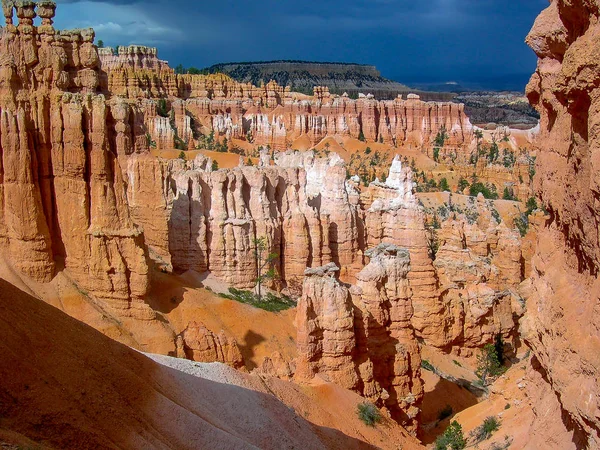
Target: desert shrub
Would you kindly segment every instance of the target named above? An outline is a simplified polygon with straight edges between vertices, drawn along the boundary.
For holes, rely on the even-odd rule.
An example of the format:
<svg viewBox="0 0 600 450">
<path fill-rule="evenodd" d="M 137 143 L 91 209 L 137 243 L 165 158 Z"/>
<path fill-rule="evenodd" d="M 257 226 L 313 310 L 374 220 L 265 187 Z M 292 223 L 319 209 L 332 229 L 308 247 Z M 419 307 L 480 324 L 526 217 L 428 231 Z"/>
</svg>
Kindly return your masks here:
<svg viewBox="0 0 600 450">
<path fill-rule="evenodd" d="M 365 154 L 367 154 L 367 155 L 371 153 L 372 151 L 370 147 L 367 147 L 365 150 Z"/>
<path fill-rule="evenodd" d="M 357 414 L 359 419 L 368 426 L 375 426 L 375 424 L 380 422 L 382 418 L 380 413 L 376 406 L 367 402 L 365 402 L 358 405 L 357 410 Z"/>
<path fill-rule="evenodd" d="M 434 161 L 439 162 L 440 147 L 434 147 L 433 152 L 433 157 Z"/>
<path fill-rule="evenodd" d="M 439 189 L 443 192 L 448 191 L 450 191 L 450 188 L 448 182 L 446 178 L 442 178 L 440 181 L 439 185 Z"/>
<path fill-rule="evenodd" d="M 500 362 L 498 352 L 494 344 L 486 344 L 477 357 L 477 368 L 475 373 L 484 385 L 488 378 L 494 378 L 504 373 L 505 369 Z"/>
<path fill-rule="evenodd" d="M 525 213 L 524 213 L 519 215 L 514 218 L 514 225 L 518 230 L 519 231 L 521 236 L 523 237 L 527 234 L 529 226 L 529 219 L 527 214 Z"/>
<path fill-rule="evenodd" d="M 278 297 L 270 293 L 268 293 L 260 298 L 251 291 L 241 290 L 234 288 L 229 288 L 229 294 L 220 294 L 221 297 L 247 304 L 267 311 L 278 312 L 289 309 L 296 306 L 296 303 L 290 298 L 286 296 Z"/>
<path fill-rule="evenodd" d="M 178 156 L 178 158 L 184 161 L 186 160 L 186 155 L 184 151 L 181 151 Z"/>
<path fill-rule="evenodd" d="M 505 200 L 515 201 L 518 200 L 514 194 L 512 190 L 507 187 L 505 187 L 503 193 L 502 199 Z"/>
<path fill-rule="evenodd" d="M 359 136 L 358 139 L 363 142 L 367 141 L 366 140 L 366 139 L 362 130 L 359 132 Z"/>
<path fill-rule="evenodd" d="M 497 209 L 493 208 L 491 210 L 491 214 L 498 224 L 501 222 L 501 217 Z"/>
<path fill-rule="evenodd" d="M 424 359 L 421 362 L 421 367 L 424 369 L 435 373 L 435 368 L 428 360 Z"/>
<path fill-rule="evenodd" d="M 453 414 L 453 409 L 450 405 L 446 405 L 439 413 L 438 416 L 438 420 L 441 421 L 449 417 Z"/>
<path fill-rule="evenodd" d="M 456 366 L 461 367 L 462 367 L 461 363 L 458 361 L 453 359 L 453 362 Z"/>
<path fill-rule="evenodd" d="M 495 191 L 495 186 L 491 185 L 492 186 L 485 185 L 480 182 L 474 182 L 470 187 L 469 192 L 470 196 L 477 196 L 480 192 L 487 199 L 497 199 L 499 195 Z"/>
<path fill-rule="evenodd" d="M 479 426 L 472 431 L 470 435 L 476 443 L 481 442 L 490 438 L 494 432 L 498 430 L 500 426 L 500 421 L 494 416 L 489 416 L 484 420 L 483 424 Z"/>
<path fill-rule="evenodd" d="M 527 213 L 529 215 L 539 208 L 538 207 L 537 201 L 535 197 L 532 197 L 528 199 L 526 203 Z"/>
<path fill-rule="evenodd" d="M 461 194 L 469 185 L 469 182 L 463 177 L 461 177 L 458 183 L 458 189 Z"/>
<path fill-rule="evenodd" d="M 443 434 L 436 439 L 435 444 L 435 450 L 463 450 L 466 446 L 466 440 L 463 433 L 461 425 L 457 421 L 453 421 L 446 429 Z"/>
<path fill-rule="evenodd" d="M 162 98 L 158 100 L 157 105 L 157 114 L 162 117 L 169 117 L 169 113 L 166 100 Z"/>
<path fill-rule="evenodd" d="M 217 171 L 219 168 L 218 162 L 215 160 L 213 160 L 212 165 L 212 167 L 211 165 L 213 171 Z"/>
</svg>

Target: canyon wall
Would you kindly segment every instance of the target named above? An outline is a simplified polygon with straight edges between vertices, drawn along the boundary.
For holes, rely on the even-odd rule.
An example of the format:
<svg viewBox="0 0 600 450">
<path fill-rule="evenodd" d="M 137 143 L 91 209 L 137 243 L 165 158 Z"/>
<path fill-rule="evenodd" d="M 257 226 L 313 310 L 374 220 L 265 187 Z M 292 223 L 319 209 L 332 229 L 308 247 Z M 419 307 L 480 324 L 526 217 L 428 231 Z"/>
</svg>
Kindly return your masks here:
<svg viewBox="0 0 600 450">
<path fill-rule="evenodd" d="M 118 56 L 112 49 L 99 49 L 102 72 L 101 82 L 102 90 L 107 96 L 118 95 L 132 99 L 145 98 L 149 99 L 166 98 L 170 103 L 180 101 L 174 118 L 190 117 L 195 136 L 180 137 L 189 144 L 197 142 L 198 135 L 214 132 L 217 138 L 248 140 L 257 145 L 267 145 L 276 150 L 287 150 L 300 136 L 307 136 L 313 146 L 329 135 L 340 135 L 397 145 L 404 143 L 422 145 L 433 140 L 443 126 L 447 130 L 450 144 L 459 145 L 471 142 L 473 129 L 462 105 L 449 102 L 422 102 L 418 95 L 409 94 L 407 100 L 400 97 L 390 101 L 377 101 L 370 95 L 361 94 L 356 101 L 345 95 L 332 95 L 327 87 L 315 87 L 313 97 L 291 92 L 289 87 L 280 86 L 273 81 L 258 87 L 248 83 L 239 83 L 222 74 L 204 75 L 175 74 L 156 57 L 156 49 L 138 46 L 120 47 Z M 148 126 L 150 135 L 159 148 L 172 148 L 172 141 L 161 144 L 160 133 L 155 132 L 153 126 Z M 153 109 L 146 111 L 147 121 L 162 120 Z"/>
<path fill-rule="evenodd" d="M 526 40 L 539 57 L 537 69 L 527 88 L 528 98 L 541 114 L 540 151 L 537 164 L 536 189 L 548 213 L 545 226 L 540 230 L 536 254 L 532 263 L 532 294 L 528 300 L 524 338 L 534 353 L 533 380 L 540 384 L 548 383 L 560 405 L 564 426 L 572 436 L 573 448 L 598 448 L 600 444 L 600 392 L 597 381 L 600 370 L 600 282 L 598 276 L 600 261 L 599 225 L 600 221 L 600 87 L 599 51 L 600 47 L 599 2 L 555 0 L 538 18 Z M 549 431 L 539 427 L 536 431 L 542 440 Z M 545 411 L 535 406 L 535 413 L 542 418 Z"/>
</svg>

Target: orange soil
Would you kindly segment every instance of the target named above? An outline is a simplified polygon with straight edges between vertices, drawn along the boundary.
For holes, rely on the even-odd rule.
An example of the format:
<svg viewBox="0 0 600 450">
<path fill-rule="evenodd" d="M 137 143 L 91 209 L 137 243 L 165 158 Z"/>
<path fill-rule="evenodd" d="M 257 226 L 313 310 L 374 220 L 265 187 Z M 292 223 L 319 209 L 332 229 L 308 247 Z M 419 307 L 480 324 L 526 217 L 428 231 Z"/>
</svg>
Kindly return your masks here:
<svg viewBox="0 0 600 450">
<path fill-rule="evenodd" d="M 222 330 L 236 339 L 247 367 L 251 370 L 261 364 L 264 357 L 269 356 L 277 350 L 288 362 L 296 357 L 296 330 L 294 324 L 295 308 L 278 313 L 269 312 L 231 300 L 221 298 L 206 290 L 194 286 L 193 276 L 190 274 L 178 275 L 155 273 L 151 292 L 147 301 L 155 311 L 161 312 L 177 333 L 183 331 L 189 323 L 195 321 L 202 322 L 207 328 L 216 333 Z"/>
</svg>

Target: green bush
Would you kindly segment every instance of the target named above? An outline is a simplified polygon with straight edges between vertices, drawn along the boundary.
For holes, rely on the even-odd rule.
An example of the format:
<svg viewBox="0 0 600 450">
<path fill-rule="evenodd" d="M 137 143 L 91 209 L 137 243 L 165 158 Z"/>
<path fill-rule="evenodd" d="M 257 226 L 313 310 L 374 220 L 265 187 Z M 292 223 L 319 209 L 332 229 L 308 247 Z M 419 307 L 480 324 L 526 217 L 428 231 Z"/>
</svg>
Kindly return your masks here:
<svg viewBox="0 0 600 450">
<path fill-rule="evenodd" d="M 446 429 L 443 434 L 436 439 L 435 444 L 435 450 L 463 450 L 466 446 L 466 440 L 463 433 L 461 425 L 457 421 L 453 421 Z"/>
<path fill-rule="evenodd" d="M 428 360 L 424 359 L 421 362 L 421 367 L 424 369 L 435 373 L 435 368 Z"/>
<path fill-rule="evenodd" d="M 469 186 L 469 182 L 463 177 L 461 177 L 458 183 L 458 187 L 459 193 L 461 193 Z"/>
<path fill-rule="evenodd" d="M 487 186 L 480 182 L 475 182 L 470 186 L 469 193 L 472 196 L 476 196 L 481 192 L 486 199 L 497 199 L 499 195 L 495 191 L 495 186 L 491 185 L 492 186 Z"/>
<path fill-rule="evenodd" d="M 367 402 L 365 402 L 358 405 L 357 410 L 358 418 L 364 423 L 368 426 L 375 426 L 375 424 L 380 422 L 382 418 L 380 413 L 376 406 Z"/>
<path fill-rule="evenodd" d="M 268 293 L 260 298 L 251 291 L 240 290 L 233 288 L 229 288 L 229 294 L 220 294 L 221 297 L 247 304 L 271 312 L 280 312 L 295 307 L 296 303 L 290 298 L 286 296 L 278 297 L 270 293 Z"/>
<path fill-rule="evenodd" d="M 495 344 L 486 344 L 477 357 L 477 368 L 475 373 L 484 385 L 489 377 L 494 378 L 504 373 L 505 369 L 500 362 L 500 358 L 497 350 Z"/>
<path fill-rule="evenodd" d="M 512 190 L 507 187 L 505 187 L 503 193 L 503 200 L 507 200 L 514 201 L 518 200 L 514 195 L 512 191 Z"/>
<path fill-rule="evenodd" d="M 525 213 L 519 215 L 514 218 L 514 224 L 520 233 L 521 236 L 523 237 L 527 234 L 529 226 L 529 219 L 527 214 Z"/>
<path fill-rule="evenodd" d="M 169 113 L 166 100 L 162 98 L 158 100 L 157 105 L 157 114 L 162 117 L 169 117 Z"/>
<path fill-rule="evenodd" d="M 440 147 L 434 147 L 433 152 L 433 157 L 434 161 L 439 162 Z"/>
<path fill-rule="evenodd" d="M 449 191 L 450 191 L 450 188 L 448 182 L 446 178 L 443 178 L 440 180 L 439 187 L 442 192 Z"/>
<path fill-rule="evenodd" d="M 359 141 L 365 142 L 366 140 L 366 139 L 362 130 L 359 133 L 359 138 L 358 136 Z"/>
<path fill-rule="evenodd" d="M 500 421 L 494 416 L 489 416 L 484 420 L 483 424 L 473 430 L 470 435 L 476 443 L 478 443 L 488 439 L 492 436 L 492 434 L 500 428 Z"/>
<path fill-rule="evenodd" d="M 181 151 L 178 156 L 180 160 L 186 161 L 186 155 L 184 151 Z"/>
</svg>

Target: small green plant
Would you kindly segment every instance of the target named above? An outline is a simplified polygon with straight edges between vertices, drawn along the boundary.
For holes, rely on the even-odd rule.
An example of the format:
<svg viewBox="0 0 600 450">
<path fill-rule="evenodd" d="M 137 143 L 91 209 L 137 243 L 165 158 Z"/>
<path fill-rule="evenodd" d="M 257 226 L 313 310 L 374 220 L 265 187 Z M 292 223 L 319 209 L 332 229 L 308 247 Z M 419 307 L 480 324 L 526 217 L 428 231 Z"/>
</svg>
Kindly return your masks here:
<svg viewBox="0 0 600 450">
<path fill-rule="evenodd" d="M 506 410 L 510 409 L 511 407 L 512 406 L 508 403 L 507 403 L 504 408 Z"/>
<path fill-rule="evenodd" d="M 490 378 L 494 379 L 504 373 L 505 369 L 500 362 L 497 350 L 495 344 L 486 344 L 477 357 L 477 368 L 475 372 L 480 381 L 485 385 Z"/>
<path fill-rule="evenodd" d="M 494 416 L 489 416 L 484 420 L 483 424 L 474 429 L 470 434 L 470 437 L 477 443 L 481 442 L 490 438 L 500 427 L 500 421 Z"/>
<path fill-rule="evenodd" d="M 446 405 L 439 413 L 438 416 L 438 420 L 441 421 L 449 417 L 453 414 L 453 409 L 450 405 Z"/>
<path fill-rule="evenodd" d="M 366 147 L 365 151 L 365 155 L 366 153 L 367 155 L 371 153 L 372 151 L 370 147 Z"/>
<path fill-rule="evenodd" d="M 502 195 L 503 200 L 517 201 L 518 200 L 514 194 L 512 190 L 507 187 L 505 187 L 503 193 L 503 197 Z"/>
<path fill-rule="evenodd" d="M 267 240 L 265 236 L 253 239 L 255 262 L 256 260 L 257 274 L 256 282 L 258 287 L 257 293 L 259 300 L 262 299 L 262 294 L 261 289 L 264 281 L 275 279 L 276 273 L 272 266 L 274 262 L 278 257 L 278 254 L 274 253 L 269 253 L 265 256 L 264 254 L 267 249 Z"/>
<path fill-rule="evenodd" d="M 425 370 L 427 370 L 435 373 L 435 368 L 428 360 L 424 359 L 421 362 L 421 367 Z"/>
<path fill-rule="evenodd" d="M 440 148 L 438 147 L 434 147 L 433 152 L 433 157 L 434 161 L 439 162 Z"/>
<path fill-rule="evenodd" d="M 523 237 L 527 234 L 529 227 L 529 219 L 527 214 L 525 213 L 519 215 L 514 218 L 514 224 L 520 233 L 521 237 Z"/>
<path fill-rule="evenodd" d="M 147 146 L 150 148 L 156 148 L 156 142 L 153 140 L 152 139 L 150 134 L 148 133 L 146 133 L 146 138 Z"/>
<path fill-rule="evenodd" d="M 450 191 L 450 187 L 446 178 L 442 178 L 440 181 L 439 185 L 439 189 L 443 192 Z"/>
<path fill-rule="evenodd" d="M 265 295 L 259 299 L 252 291 L 240 290 L 233 288 L 229 288 L 229 294 L 220 294 L 220 297 L 250 305 L 257 308 L 272 312 L 280 312 L 295 307 L 296 303 L 290 298 L 286 296 L 278 297 L 270 293 Z"/>
<path fill-rule="evenodd" d="M 463 450 L 466 446 L 466 440 L 463 433 L 461 425 L 457 421 L 453 421 L 446 429 L 442 435 L 437 438 L 434 445 L 435 450 Z"/>
<path fill-rule="evenodd" d="M 480 193 L 487 199 L 497 199 L 498 195 L 495 189 L 495 185 L 485 185 L 480 182 L 473 182 L 469 189 L 470 196 L 476 196 Z"/>
<path fill-rule="evenodd" d="M 211 167 L 213 171 L 215 171 L 219 170 L 219 166 L 217 161 L 215 160 L 213 160 L 212 165 Z"/>
<path fill-rule="evenodd" d="M 374 426 L 381 421 L 382 418 L 380 413 L 376 406 L 367 402 L 365 402 L 358 405 L 357 410 L 357 414 L 359 418 L 365 425 L 373 427 Z"/>
<path fill-rule="evenodd" d="M 461 193 L 469 186 L 469 182 L 463 177 L 461 177 L 458 183 L 458 189 L 459 193 Z"/>
<path fill-rule="evenodd" d="M 461 363 L 459 361 L 455 360 L 453 360 L 453 362 L 456 366 L 461 367 L 462 367 Z"/>
<path fill-rule="evenodd" d="M 358 137 L 359 141 L 364 142 L 366 141 L 366 139 L 364 134 L 362 130 L 360 130 L 359 135 Z"/>
<path fill-rule="evenodd" d="M 186 161 L 186 155 L 184 151 L 181 151 L 178 156 L 178 158 L 184 161 Z"/>
<path fill-rule="evenodd" d="M 169 117 L 169 113 L 166 100 L 162 98 L 158 100 L 157 105 L 157 114 L 162 117 Z"/>
<path fill-rule="evenodd" d="M 527 213 L 529 215 L 533 213 L 534 211 L 538 209 L 538 206 L 537 201 L 535 197 L 532 197 L 528 199 L 526 203 Z"/>
</svg>

